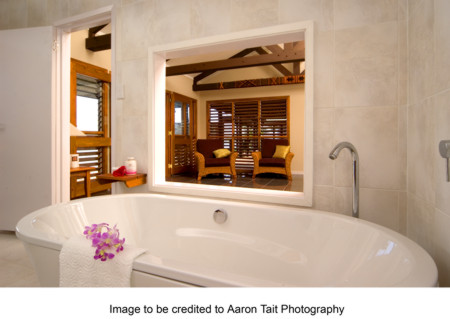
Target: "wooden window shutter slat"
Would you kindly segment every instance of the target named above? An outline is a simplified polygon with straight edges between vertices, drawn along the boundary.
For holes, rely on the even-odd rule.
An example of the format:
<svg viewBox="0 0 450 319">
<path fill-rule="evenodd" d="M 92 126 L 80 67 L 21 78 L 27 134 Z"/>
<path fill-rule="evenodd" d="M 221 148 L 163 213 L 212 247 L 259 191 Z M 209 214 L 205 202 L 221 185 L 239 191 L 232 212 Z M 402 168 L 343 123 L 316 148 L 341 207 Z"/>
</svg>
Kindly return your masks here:
<svg viewBox="0 0 450 319">
<path fill-rule="evenodd" d="M 261 139 L 268 138 L 284 138 L 289 139 L 289 97 L 279 97 L 275 98 L 263 98 L 236 100 L 218 101 L 213 101 L 207 102 L 208 112 L 208 138 L 223 138 L 225 147 L 239 153 L 236 163 L 236 169 L 241 172 L 253 170 L 253 160 L 250 154 L 254 151 L 260 149 Z"/>
<path fill-rule="evenodd" d="M 211 137 L 223 137 L 232 136 L 232 103 L 219 103 L 217 104 L 211 104 L 209 107 L 209 121 L 208 135 Z"/>
<path fill-rule="evenodd" d="M 104 160 L 103 147 L 85 147 L 76 149 L 79 155 L 79 159 L 80 167 L 94 167 L 97 169 L 91 172 L 91 179 L 95 179 L 97 175 L 102 173 L 104 168 Z"/>
<path fill-rule="evenodd" d="M 283 100 L 273 100 L 261 101 L 261 116 L 260 121 L 261 135 L 264 136 L 274 138 L 288 138 L 288 128 L 287 105 L 287 100 Z"/>
</svg>

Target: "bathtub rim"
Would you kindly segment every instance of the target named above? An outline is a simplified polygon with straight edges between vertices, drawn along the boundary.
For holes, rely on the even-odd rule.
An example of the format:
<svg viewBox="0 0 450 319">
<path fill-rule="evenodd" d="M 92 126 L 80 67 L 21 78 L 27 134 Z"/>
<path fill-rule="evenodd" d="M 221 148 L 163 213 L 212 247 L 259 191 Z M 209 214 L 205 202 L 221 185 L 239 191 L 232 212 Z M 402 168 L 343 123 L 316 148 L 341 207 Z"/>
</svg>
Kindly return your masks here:
<svg viewBox="0 0 450 319">
<path fill-rule="evenodd" d="M 243 205 L 268 208 L 269 207 L 280 208 L 286 211 L 294 214 L 300 211 L 307 213 L 313 212 L 352 223 L 360 223 L 365 226 L 374 228 L 392 237 L 409 249 L 411 253 L 415 258 L 416 263 L 414 273 L 424 273 L 420 270 L 425 270 L 429 271 L 427 282 L 432 282 L 434 287 L 438 287 L 438 272 L 436 264 L 429 253 L 421 246 L 409 238 L 395 231 L 383 226 L 364 220 L 345 215 L 303 207 L 284 206 L 275 204 L 254 203 L 220 200 L 215 199 L 190 197 L 178 195 L 164 194 L 147 194 L 127 194 L 107 195 L 87 198 L 83 198 L 69 202 L 61 203 L 47 206 L 30 213 L 24 217 L 17 223 L 15 233 L 20 240 L 29 244 L 60 251 L 63 245 L 63 241 L 43 237 L 45 233 L 33 227 L 34 222 L 39 215 L 46 213 L 48 209 L 52 207 L 56 209 L 64 206 L 86 201 L 95 201 L 107 199 L 112 197 L 117 198 L 167 198 L 171 199 L 175 198 L 181 201 L 202 202 L 235 206 Z M 172 275 L 175 273 L 184 273 L 184 276 L 191 277 L 201 281 L 207 284 L 227 286 L 226 282 L 198 274 L 187 273 L 176 267 L 176 262 L 174 267 L 160 266 L 153 264 L 149 264 L 145 262 L 147 252 L 137 258 L 134 263 L 133 270 L 144 272 L 167 278 L 180 277 Z M 187 282 L 186 280 L 177 278 L 178 281 Z M 415 287 L 415 285 L 406 285 L 408 286 Z"/>
</svg>

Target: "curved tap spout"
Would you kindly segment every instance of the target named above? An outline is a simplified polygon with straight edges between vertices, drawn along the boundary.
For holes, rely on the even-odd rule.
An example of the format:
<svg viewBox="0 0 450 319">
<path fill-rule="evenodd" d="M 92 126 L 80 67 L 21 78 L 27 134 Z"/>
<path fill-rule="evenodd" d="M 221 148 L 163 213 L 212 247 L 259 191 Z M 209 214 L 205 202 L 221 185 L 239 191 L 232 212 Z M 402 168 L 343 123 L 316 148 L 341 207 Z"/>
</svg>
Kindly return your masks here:
<svg viewBox="0 0 450 319">
<path fill-rule="evenodd" d="M 330 159 L 334 160 L 335 159 L 337 158 L 339 154 L 342 149 L 347 148 L 351 151 L 352 155 L 358 157 L 358 155 L 356 149 L 353 144 L 352 144 L 348 142 L 341 142 L 337 144 L 330 153 L 329 155 Z"/>
<path fill-rule="evenodd" d="M 345 148 L 349 149 L 352 155 L 353 165 L 353 181 L 352 185 L 353 195 L 352 216 L 358 218 L 359 218 L 359 157 L 356 149 L 352 143 L 346 142 L 342 142 L 337 144 L 329 154 L 329 158 L 333 160 L 337 158 L 341 150 Z"/>
</svg>

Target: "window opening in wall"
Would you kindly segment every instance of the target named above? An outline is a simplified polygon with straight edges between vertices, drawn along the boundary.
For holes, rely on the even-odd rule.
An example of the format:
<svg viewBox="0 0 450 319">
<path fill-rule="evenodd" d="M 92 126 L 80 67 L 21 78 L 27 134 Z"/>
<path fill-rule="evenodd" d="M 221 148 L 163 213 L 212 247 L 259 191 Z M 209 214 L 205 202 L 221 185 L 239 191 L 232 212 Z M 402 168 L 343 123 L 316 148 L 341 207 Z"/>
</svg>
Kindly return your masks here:
<svg viewBox="0 0 450 319">
<path fill-rule="evenodd" d="M 108 82 L 104 82 L 98 79 L 81 74 L 77 74 L 77 85 L 76 108 L 76 118 L 77 128 L 82 131 L 93 132 L 98 132 L 97 135 L 104 131 L 103 118 L 103 84 L 110 86 Z"/>
<path fill-rule="evenodd" d="M 111 107 L 110 103 L 111 81 L 111 72 L 106 68 L 99 65 L 110 65 L 110 52 L 97 53 L 98 47 L 84 45 L 86 36 L 92 37 L 90 31 L 86 30 L 76 35 L 72 34 L 72 39 L 81 38 L 81 44 L 75 45 L 76 50 L 72 49 L 72 55 L 93 63 L 71 58 L 71 110 L 70 121 L 75 134 L 71 134 L 70 153 L 79 155 L 79 168 L 89 169 L 89 174 L 79 172 L 71 167 L 70 198 L 76 198 L 82 196 L 89 196 L 87 186 L 89 182 L 89 193 L 93 195 L 110 193 L 111 184 L 102 182 L 97 179 L 97 175 L 111 173 Z"/>
<path fill-rule="evenodd" d="M 149 169 L 151 173 L 149 190 L 169 193 L 249 200 L 277 203 L 284 203 L 287 198 L 292 205 L 312 205 L 312 162 L 313 90 L 313 21 L 306 21 L 291 24 L 226 34 L 220 37 L 210 37 L 158 46 L 150 49 L 149 60 L 149 91 L 153 93 L 150 99 L 149 134 Z M 174 180 L 164 175 L 165 153 L 167 158 L 166 140 L 161 138 L 164 134 L 164 119 L 168 120 L 167 115 L 161 107 L 164 103 L 164 98 L 167 91 L 181 92 L 198 100 L 198 133 L 197 148 L 203 148 L 203 138 L 209 143 L 207 131 L 208 123 L 206 101 L 249 99 L 257 97 L 289 96 L 290 102 L 289 118 L 290 122 L 289 142 L 291 149 L 295 154 L 294 161 L 290 162 L 299 175 L 304 173 L 303 188 L 286 191 L 280 188 L 248 187 L 230 180 L 223 183 L 211 184 L 204 183 L 199 173 L 197 179 Z M 230 139 L 222 146 L 238 147 Z M 236 71 L 241 74 L 241 78 L 234 78 L 230 74 Z M 233 130 L 233 126 L 224 122 L 224 129 Z M 251 127 L 241 127 L 242 132 L 246 131 L 247 137 Z M 266 125 L 273 121 L 279 121 L 279 117 L 266 120 Z M 282 129 L 276 127 L 273 134 L 280 134 Z M 202 168 L 199 172 L 206 173 L 213 171 Z M 256 75 L 248 70 L 254 69 L 261 73 Z M 208 144 L 208 147 L 217 147 L 216 142 Z M 222 116 L 233 116 L 233 113 L 223 113 Z M 258 170 L 253 173 L 265 173 L 265 170 Z M 201 159 L 196 151 L 196 160 Z"/>
<path fill-rule="evenodd" d="M 222 140 L 221 147 L 237 153 L 236 160 L 229 164 L 231 169 L 221 167 L 228 166 L 226 159 L 215 163 L 208 158 L 208 154 L 204 154 L 205 167 L 197 161 L 204 162 L 198 155 L 193 163 L 193 169 L 183 171 L 182 176 L 175 176 L 179 170 L 174 170 L 170 163 L 168 170 L 172 173 L 166 175 L 166 181 L 199 183 L 229 186 L 241 186 L 251 188 L 269 188 L 284 191 L 303 191 L 303 182 L 304 110 L 305 51 L 304 40 L 286 43 L 265 45 L 260 47 L 247 48 L 237 52 L 225 51 L 207 55 L 201 55 L 169 60 L 166 67 L 166 84 L 169 89 L 181 90 L 200 99 L 199 111 L 205 115 L 199 117 L 200 124 L 199 139 Z M 253 153 L 262 150 L 262 140 L 286 140 L 295 155 L 293 162 L 289 161 L 289 168 L 285 166 L 286 175 L 273 172 L 257 174 L 257 178 L 253 178 L 254 164 Z M 173 123 L 175 137 L 185 135 L 188 113 L 182 103 L 175 101 Z M 294 113 L 298 116 L 291 119 L 290 114 L 291 95 L 294 102 Z M 290 133 L 291 120 L 295 130 L 295 137 L 291 140 Z M 294 167 L 294 178 L 291 178 L 292 166 Z M 194 143 L 192 152 L 196 151 L 196 141 Z M 233 178 L 234 170 L 238 174 Z M 174 139 L 168 134 L 167 139 Z M 211 145 L 217 144 L 211 140 Z"/>
</svg>

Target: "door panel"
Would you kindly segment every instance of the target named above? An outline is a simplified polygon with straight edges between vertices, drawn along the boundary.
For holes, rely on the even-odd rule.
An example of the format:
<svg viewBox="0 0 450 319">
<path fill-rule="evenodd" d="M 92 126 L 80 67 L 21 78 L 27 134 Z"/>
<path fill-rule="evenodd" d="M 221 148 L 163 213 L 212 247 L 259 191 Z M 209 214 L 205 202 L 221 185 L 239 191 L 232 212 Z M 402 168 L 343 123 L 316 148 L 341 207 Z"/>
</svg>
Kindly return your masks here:
<svg viewBox="0 0 450 319">
<path fill-rule="evenodd" d="M 52 204 L 52 82 L 53 53 L 52 49 L 54 34 L 52 27 L 35 28 L 0 31 L 0 91 L 1 95 L 0 116 L 0 230 L 14 230 L 16 224 L 20 218 L 37 209 Z"/>
<path fill-rule="evenodd" d="M 166 126 L 167 128 L 166 132 L 167 150 L 166 154 L 167 170 L 166 178 L 175 174 L 188 173 L 193 173 L 195 169 L 195 160 L 194 153 L 197 130 L 196 117 L 196 100 L 176 93 L 168 93 L 167 97 L 169 100 L 167 103 L 167 110 L 166 114 L 167 118 Z"/>
</svg>

